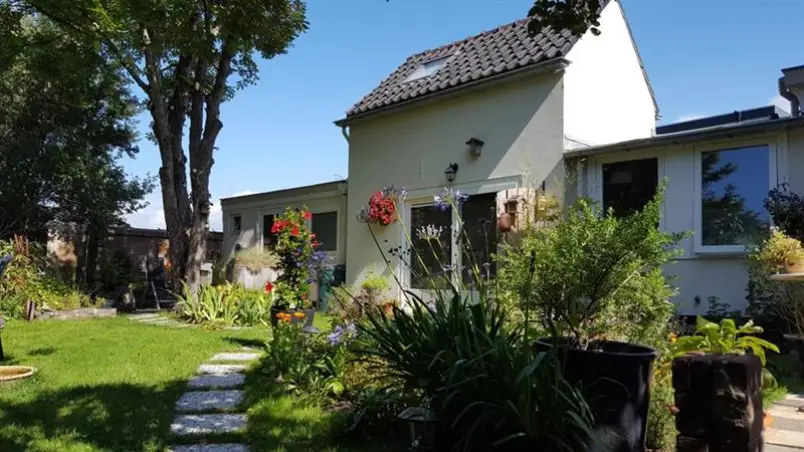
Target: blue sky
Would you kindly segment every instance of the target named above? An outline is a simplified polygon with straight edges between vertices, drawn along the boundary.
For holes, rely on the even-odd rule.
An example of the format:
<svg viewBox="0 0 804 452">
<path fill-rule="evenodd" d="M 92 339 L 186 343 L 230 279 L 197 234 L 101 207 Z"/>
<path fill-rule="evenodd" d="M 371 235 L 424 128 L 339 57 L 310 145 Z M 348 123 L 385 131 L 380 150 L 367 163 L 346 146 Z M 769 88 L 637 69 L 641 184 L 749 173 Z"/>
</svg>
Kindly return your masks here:
<svg viewBox="0 0 804 452">
<path fill-rule="evenodd" d="M 259 63 L 261 81 L 241 92 L 222 108 L 223 129 L 220 136 L 210 183 L 213 199 L 329 181 L 347 176 L 347 145 L 339 129 L 331 123 L 413 53 L 442 45 L 523 17 L 532 3 L 527 0 L 308 0 L 309 31 L 298 39 L 287 55 Z M 800 31 L 804 0 L 622 0 L 661 110 L 663 123 L 782 102 L 776 94 L 776 82 L 781 68 L 804 64 L 804 35 Z M 139 124 L 143 133 L 138 158 L 124 162 L 127 170 L 134 175 L 156 174 L 159 166 L 158 149 L 144 138 L 150 117 L 143 115 Z M 129 217 L 131 225 L 145 227 L 165 227 L 158 187 L 147 208 Z M 213 229 L 221 230 L 219 205 L 216 201 L 211 222 Z"/>
</svg>

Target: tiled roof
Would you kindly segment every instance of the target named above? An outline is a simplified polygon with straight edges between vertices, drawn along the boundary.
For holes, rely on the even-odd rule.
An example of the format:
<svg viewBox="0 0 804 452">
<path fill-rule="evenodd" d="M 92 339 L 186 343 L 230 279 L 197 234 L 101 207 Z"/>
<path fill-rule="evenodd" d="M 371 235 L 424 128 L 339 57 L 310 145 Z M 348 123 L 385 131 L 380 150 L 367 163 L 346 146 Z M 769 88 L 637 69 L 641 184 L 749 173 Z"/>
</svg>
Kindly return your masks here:
<svg viewBox="0 0 804 452">
<path fill-rule="evenodd" d="M 565 31 L 556 31 L 548 27 L 532 38 L 528 34 L 528 19 L 523 19 L 441 47 L 425 51 L 411 56 L 377 87 L 347 111 L 347 118 L 451 88 L 528 66 L 565 56 L 578 38 Z M 405 81 L 411 74 L 427 62 L 447 56 L 451 56 L 438 71 L 429 76 L 409 81 Z"/>
</svg>

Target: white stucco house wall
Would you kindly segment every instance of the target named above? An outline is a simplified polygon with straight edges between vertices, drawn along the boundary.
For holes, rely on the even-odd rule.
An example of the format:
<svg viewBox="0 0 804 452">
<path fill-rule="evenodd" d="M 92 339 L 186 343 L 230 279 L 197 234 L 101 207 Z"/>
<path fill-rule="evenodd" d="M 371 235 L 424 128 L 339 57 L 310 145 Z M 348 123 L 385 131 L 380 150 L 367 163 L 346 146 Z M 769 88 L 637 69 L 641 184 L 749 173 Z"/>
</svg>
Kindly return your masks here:
<svg viewBox="0 0 804 452">
<path fill-rule="evenodd" d="M 417 226 L 431 222 L 449 229 L 457 220 L 451 213 L 440 213 L 432 206 L 434 197 L 445 185 L 471 196 L 462 215 L 478 222 L 495 220 L 498 214 L 523 202 L 522 196 L 538 188 L 564 202 L 588 195 L 605 203 L 611 198 L 612 182 L 654 184 L 665 176 L 670 180 L 661 227 L 669 231 L 700 230 L 700 154 L 752 146 L 764 157 L 765 164 L 751 169 L 764 173 L 756 179 L 764 192 L 785 180 L 795 190 L 804 191 L 804 177 L 787 168 L 804 168 L 804 128 L 798 117 L 786 118 L 764 108 L 749 119 L 737 117 L 656 129 L 658 106 L 620 3 L 612 0 L 602 9 L 600 37 L 588 32 L 579 38 L 549 29 L 531 39 L 525 19 L 449 44 L 412 55 L 335 122 L 349 142 L 348 180 L 222 200 L 224 220 L 224 252 L 231 256 L 236 247 L 266 246 L 268 221 L 287 207 L 308 206 L 315 213 L 337 212 L 326 214 L 327 236 L 336 236 L 331 262 L 346 266 L 346 284 L 357 284 L 372 272 L 395 275 L 407 288 L 416 288 L 417 282 L 401 259 L 390 255 L 390 270 L 366 226 L 357 222 L 355 214 L 374 193 L 389 185 L 407 187 L 409 197 L 400 207 L 401 222 L 384 227 L 373 226 L 384 252 L 399 247 L 404 251 Z M 683 313 L 704 312 L 706 305 L 693 300 L 716 296 L 736 307 L 744 307 L 745 273 L 741 265 L 741 246 L 707 246 L 698 234 L 683 243 L 684 255 L 667 272 L 678 277 L 678 303 Z M 625 174 L 637 167 L 612 163 L 652 159 L 647 173 Z M 450 265 L 460 266 L 468 257 L 451 247 L 444 257 Z M 496 243 L 487 230 L 473 230 L 477 238 Z M 621 187 L 615 187 L 625 207 L 640 195 L 628 199 Z M 453 182 L 444 177 L 446 167 L 457 164 Z M 479 154 L 470 152 L 468 140 L 482 143 Z M 748 189 L 753 197 L 760 191 L 752 186 Z M 792 71 L 790 93 L 796 90 Z"/>
</svg>

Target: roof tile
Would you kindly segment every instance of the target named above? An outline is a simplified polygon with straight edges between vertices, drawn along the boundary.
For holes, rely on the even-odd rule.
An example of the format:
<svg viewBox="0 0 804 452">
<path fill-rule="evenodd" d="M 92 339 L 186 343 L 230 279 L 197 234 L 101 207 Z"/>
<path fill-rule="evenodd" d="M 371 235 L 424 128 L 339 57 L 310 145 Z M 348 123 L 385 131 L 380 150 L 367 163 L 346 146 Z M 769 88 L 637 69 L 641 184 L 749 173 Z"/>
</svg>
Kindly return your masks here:
<svg viewBox="0 0 804 452">
<path fill-rule="evenodd" d="M 425 51 L 411 56 L 374 89 L 347 111 L 347 117 L 353 116 L 464 84 L 556 58 L 565 56 L 577 39 L 566 30 L 558 32 L 548 27 L 534 37 L 529 37 L 527 27 L 528 19 L 523 19 L 438 48 Z M 430 76 L 408 82 L 404 81 L 424 63 L 445 56 L 452 56 L 440 69 Z"/>
</svg>

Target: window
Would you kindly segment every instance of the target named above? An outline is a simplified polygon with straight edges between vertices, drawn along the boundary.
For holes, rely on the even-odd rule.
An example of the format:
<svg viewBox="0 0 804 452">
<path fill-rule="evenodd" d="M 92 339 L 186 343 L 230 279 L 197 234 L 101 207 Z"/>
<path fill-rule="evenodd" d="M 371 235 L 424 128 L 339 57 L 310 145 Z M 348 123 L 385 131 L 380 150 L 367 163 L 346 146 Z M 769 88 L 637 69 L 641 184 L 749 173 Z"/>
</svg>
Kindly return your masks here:
<svg viewBox="0 0 804 452">
<path fill-rule="evenodd" d="M 482 277 L 493 277 L 496 273 L 496 267 L 491 255 L 496 253 L 498 242 L 496 226 L 497 206 L 497 193 L 489 193 L 471 196 L 461 207 L 461 217 L 463 221 L 461 240 L 453 240 L 453 214 L 451 209 L 444 211 L 433 205 L 411 207 L 410 233 L 413 249 L 405 258 L 409 263 L 411 271 L 411 289 L 432 289 L 430 277 L 436 276 L 451 275 L 454 269 L 459 269 L 463 283 L 468 286 L 473 284 L 475 280 L 474 269 L 476 265 Z M 453 243 L 460 243 L 467 246 L 458 253 L 453 253 Z"/>
<path fill-rule="evenodd" d="M 311 221 L 311 230 L 316 235 L 316 239 L 320 244 L 318 250 L 330 252 L 337 250 L 337 224 L 338 220 L 336 211 L 313 213 Z"/>
<path fill-rule="evenodd" d="M 462 253 L 462 276 L 464 284 L 471 286 L 475 281 L 474 268 L 476 267 L 480 273 L 480 277 L 487 278 L 496 276 L 496 265 L 492 258 L 492 254 L 497 252 L 496 213 L 496 193 L 489 193 L 472 196 L 462 207 L 462 215 L 465 237 L 461 242 L 464 246 Z"/>
<path fill-rule="evenodd" d="M 242 217 L 239 215 L 232 215 L 230 225 L 230 234 L 235 235 L 240 235 L 242 228 Z"/>
<path fill-rule="evenodd" d="M 426 62 L 420 66 L 405 79 L 404 82 L 408 82 L 431 76 L 437 72 L 442 67 L 443 67 L 452 55 L 442 57 L 433 59 Z"/>
<path fill-rule="evenodd" d="M 451 233 L 452 217 L 451 209 L 443 211 L 433 205 L 411 207 L 411 229 L 410 233 L 413 250 L 404 258 L 409 259 L 409 265 L 411 272 L 411 287 L 415 289 L 426 289 L 431 288 L 429 278 L 434 276 L 443 275 L 448 271 L 451 264 L 452 248 L 452 237 Z"/>
<path fill-rule="evenodd" d="M 762 205 L 770 186 L 770 168 L 771 154 L 768 145 L 762 145 L 704 152 L 700 152 L 700 225 L 700 244 L 704 246 L 743 246 L 751 242 L 755 235 L 769 226 L 769 215 Z"/>
<path fill-rule="evenodd" d="M 603 176 L 603 207 L 607 209 L 612 208 L 616 217 L 624 217 L 642 209 L 653 197 L 656 191 L 658 182 L 658 158 L 653 158 L 625 161 L 603 164 L 602 168 Z"/>
<path fill-rule="evenodd" d="M 267 248 L 272 249 L 276 246 L 277 242 L 277 235 L 271 231 L 275 218 L 275 214 L 269 214 L 267 215 L 263 215 L 262 220 L 262 235 L 263 247 Z"/>
</svg>

